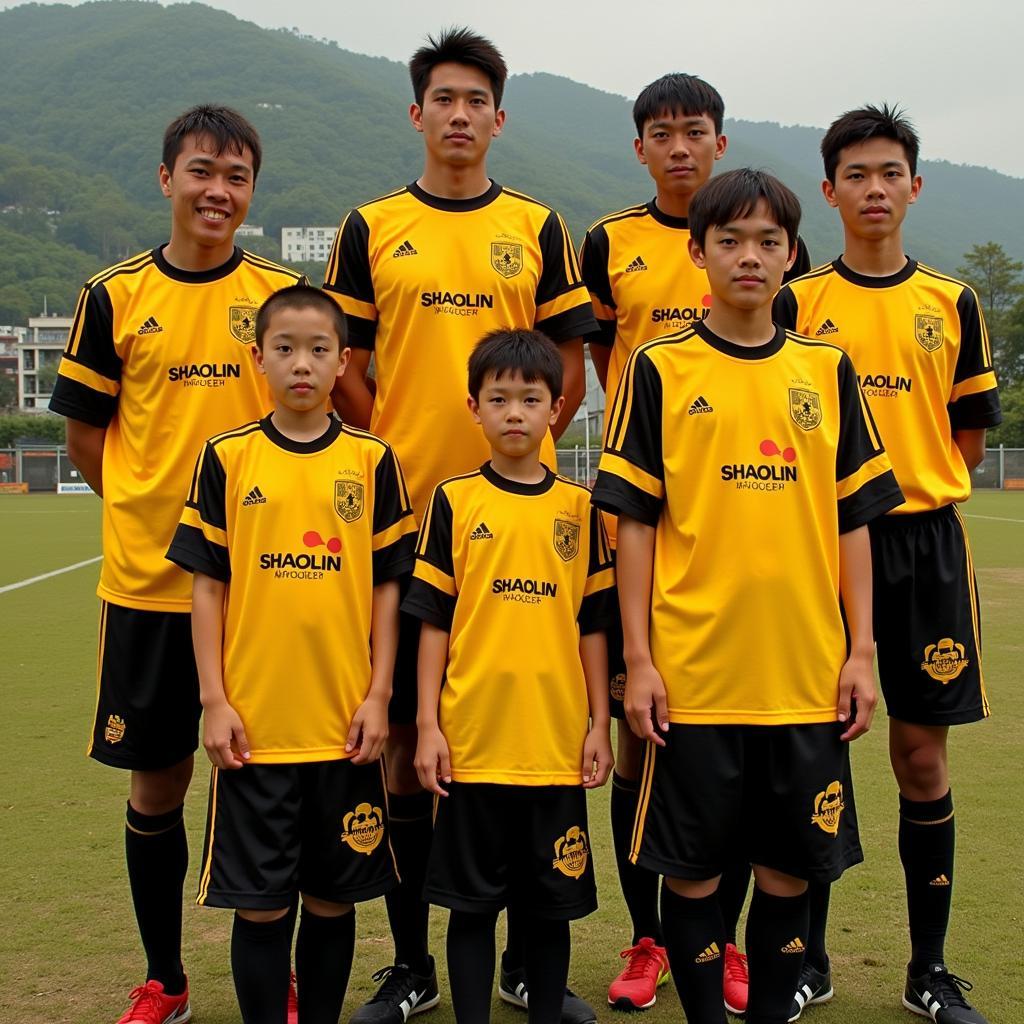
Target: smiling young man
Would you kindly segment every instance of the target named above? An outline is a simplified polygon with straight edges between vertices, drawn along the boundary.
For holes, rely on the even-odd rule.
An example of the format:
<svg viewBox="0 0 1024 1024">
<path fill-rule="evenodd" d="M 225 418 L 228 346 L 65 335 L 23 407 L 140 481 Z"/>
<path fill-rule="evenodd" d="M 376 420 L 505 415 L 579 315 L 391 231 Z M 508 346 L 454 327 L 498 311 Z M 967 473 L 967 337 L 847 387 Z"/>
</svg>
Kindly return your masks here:
<svg viewBox="0 0 1024 1024">
<path fill-rule="evenodd" d="M 121 1024 L 180 1024 L 190 1017 L 188 987 L 180 959 L 182 887 L 189 860 L 182 812 L 198 741 L 199 691 L 190 633 L 191 584 L 187 573 L 165 559 L 197 452 L 208 436 L 265 413 L 270 399 L 249 355 L 258 307 L 276 289 L 295 283 L 298 275 L 234 247 L 234 233 L 247 215 L 260 165 L 261 145 L 255 129 L 235 110 L 201 105 L 177 118 L 165 132 L 158 183 L 171 205 L 170 241 L 95 275 L 82 291 L 50 406 L 66 417 L 69 454 L 92 488 L 103 497 L 103 562 L 98 591 L 101 601 L 98 698 L 88 755 L 131 773 L 125 840 L 132 899 L 148 964 L 145 984 L 135 990 Z"/>
<path fill-rule="evenodd" d="M 433 487 L 443 479 L 478 468 L 489 456 L 487 441 L 465 407 L 465 366 L 479 336 L 497 328 L 539 328 L 557 343 L 563 364 L 565 403 L 551 431 L 556 438 L 575 413 L 585 389 L 581 336 L 595 329 L 589 297 L 581 280 L 571 240 L 561 217 L 547 206 L 489 179 L 486 166 L 487 150 L 506 125 L 501 102 L 507 71 L 504 59 L 491 42 L 462 27 L 445 31 L 414 54 L 409 66 L 414 95 L 409 120 L 424 140 L 424 171 L 416 182 L 352 210 L 343 220 L 329 262 L 324 286 L 346 313 L 352 362 L 335 393 L 337 407 L 346 421 L 369 428 L 394 445 L 406 474 L 414 511 L 422 520 Z M 434 966 L 427 947 L 427 906 L 421 898 L 431 831 L 432 799 L 421 787 L 414 770 L 418 620 L 403 613 L 387 755 L 393 842 L 402 883 L 387 899 L 395 944 L 395 961 L 375 998 L 355 1015 L 356 1024 L 403 1024 L 409 1004 L 416 1010 L 437 993 Z M 508 955 L 503 961 L 502 993 L 511 1001 L 525 1007 L 521 947 L 513 909 Z M 541 460 L 554 469 L 554 443 L 547 437 L 541 451 Z M 375 360 L 375 381 L 365 378 L 371 357 Z M 589 1007 L 578 1019 L 594 1019 Z"/>
<path fill-rule="evenodd" d="M 907 503 L 871 524 L 878 670 L 889 717 L 890 760 L 899 788 L 899 851 L 905 874 L 912 951 L 903 998 L 905 1007 L 940 1024 L 984 1024 L 984 1019 L 962 996 L 971 986 L 947 970 L 943 959 L 954 873 L 955 830 L 948 767 L 948 727 L 980 720 L 990 715 L 981 663 L 980 618 L 974 572 L 964 522 L 956 506 L 971 495 L 970 471 L 984 459 L 985 431 L 1001 419 L 990 344 L 977 297 L 971 288 L 906 256 L 901 225 L 923 186 L 917 171 L 919 140 L 910 122 L 896 108 L 870 106 L 843 114 L 828 130 L 822 142 L 825 200 L 840 213 L 844 231 L 844 254 L 783 289 L 776 302 L 776 317 L 783 325 L 847 350 L 863 375 L 860 382 L 887 446 Z M 792 1010 L 797 1017 L 805 1004 L 832 997 L 832 980 L 825 942 L 829 888 L 818 885 L 812 893 L 811 941 Z"/>
<path fill-rule="evenodd" d="M 588 230 L 580 252 L 581 272 L 591 295 L 600 333 L 587 338 L 598 377 L 608 396 L 613 396 L 629 354 L 648 340 L 685 328 L 707 316 L 711 305 L 707 275 L 688 255 L 690 201 L 727 150 L 727 137 L 723 134 L 724 102 L 715 88 L 696 76 L 673 72 L 647 85 L 634 102 L 635 153 L 654 181 L 657 195 L 649 202 L 605 216 Z M 658 876 L 629 861 L 629 849 L 637 803 L 642 745 L 629 729 L 618 728 L 616 766 L 611 793 L 612 830 L 619 880 L 633 928 L 632 944 L 620 954 L 626 965 L 609 987 L 608 1004 L 620 1009 L 637 1010 L 654 1005 L 657 986 L 667 978 L 667 963 L 658 912 Z M 749 884 L 749 865 L 731 867 L 719 889 L 727 924 L 724 997 L 729 1009 L 742 1014 L 746 1006 L 746 962 L 736 945 L 736 928 Z M 610 697 L 613 717 L 625 722 L 622 702 L 625 680 L 620 629 L 616 624 L 609 632 Z M 805 245 L 798 239 L 796 260 L 782 280 L 798 277 L 811 267 Z M 616 543 L 615 517 L 604 517 L 612 546 Z M 692 416 L 708 412 L 699 404 L 687 412 Z M 610 399 L 605 406 L 606 426 L 612 405 Z"/>
</svg>

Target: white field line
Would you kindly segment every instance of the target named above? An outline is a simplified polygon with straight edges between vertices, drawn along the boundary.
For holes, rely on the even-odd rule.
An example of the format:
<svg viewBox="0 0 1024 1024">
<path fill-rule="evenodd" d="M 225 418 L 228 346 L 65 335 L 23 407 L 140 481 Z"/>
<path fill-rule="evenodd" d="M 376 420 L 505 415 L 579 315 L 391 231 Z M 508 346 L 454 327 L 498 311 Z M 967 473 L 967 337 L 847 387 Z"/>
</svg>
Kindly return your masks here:
<svg viewBox="0 0 1024 1024">
<path fill-rule="evenodd" d="M 102 555 L 63 567 L 59 569 L 0 587 L 0 594 L 19 589 L 78 569 L 98 562 L 102 559 Z"/>
<path fill-rule="evenodd" d="M 990 516 L 977 514 L 963 513 L 965 517 L 970 518 L 1011 523 L 1024 524 L 1024 520 L 1020 519 Z"/>
</svg>

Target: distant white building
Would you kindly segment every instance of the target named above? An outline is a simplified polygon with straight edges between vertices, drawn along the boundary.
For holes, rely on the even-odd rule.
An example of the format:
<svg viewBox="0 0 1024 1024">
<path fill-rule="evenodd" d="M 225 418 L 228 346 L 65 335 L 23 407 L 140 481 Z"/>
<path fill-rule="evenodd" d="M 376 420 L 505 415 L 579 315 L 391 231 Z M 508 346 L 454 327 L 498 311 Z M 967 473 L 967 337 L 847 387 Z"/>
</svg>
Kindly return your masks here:
<svg viewBox="0 0 1024 1024">
<path fill-rule="evenodd" d="M 18 383 L 19 405 L 22 410 L 30 412 L 45 411 L 48 406 L 54 378 L 73 322 L 72 318 L 51 315 L 29 318 L 28 329 L 18 340 Z"/>
<path fill-rule="evenodd" d="M 282 259 L 287 262 L 327 262 L 338 228 L 334 227 L 282 227 L 281 238 Z"/>
<path fill-rule="evenodd" d="M 244 223 L 235 230 L 236 237 L 264 237 L 264 231 L 262 226 L 254 225 Z"/>
</svg>

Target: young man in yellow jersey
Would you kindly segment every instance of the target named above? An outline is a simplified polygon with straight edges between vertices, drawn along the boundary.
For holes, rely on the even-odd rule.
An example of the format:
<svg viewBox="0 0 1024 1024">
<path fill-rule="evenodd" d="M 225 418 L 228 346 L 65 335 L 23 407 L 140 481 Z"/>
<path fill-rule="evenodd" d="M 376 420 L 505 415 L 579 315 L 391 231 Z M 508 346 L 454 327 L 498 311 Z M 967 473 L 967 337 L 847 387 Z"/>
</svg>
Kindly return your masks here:
<svg viewBox="0 0 1024 1024">
<path fill-rule="evenodd" d="M 372 429 L 394 445 L 406 471 L 415 514 L 422 518 L 432 489 L 441 479 L 477 468 L 488 456 L 488 443 L 465 409 L 465 364 L 479 336 L 498 327 L 541 328 L 557 343 L 565 371 L 565 402 L 551 432 L 556 438 L 571 419 L 584 393 L 582 335 L 594 330 L 589 297 L 581 280 L 572 243 L 561 216 L 541 203 L 490 180 L 485 162 L 490 144 L 503 130 L 502 94 L 507 73 L 504 59 L 491 42 L 464 28 L 446 30 L 414 54 L 410 66 L 414 97 L 409 119 L 424 141 L 424 170 L 418 181 L 349 212 L 342 222 L 323 285 L 346 313 L 353 354 L 351 367 L 335 391 L 338 409 L 347 421 Z M 409 1007 L 416 1013 L 421 994 L 433 984 L 433 962 L 427 947 L 427 906 L 421 896 L 431 829 L 431 797 L 420 788 L 412 763 L 415 750 L 415 663 L 419 621 L 403 615 L 387 759 L 394 827 L 392 836 L 402 883 L 388 898 L 389 918 L 395 942 L 395 963 L 373 1001 L 355 1014 L 355 1024 L 403 1024 Z M 522 947 L 513 907 L 504 968 L 512 989 L 521 985 Z M 594 1019 L 593 1010 L 576 1002 L 567 1006 L 568 1021 L 581 1024 Z M 554 467 L 554 442 L 547 436 L 542 447 L 542 461 Z M 365 378 L 372 355 L 376 379 Z"/>
<path fill-rule="evenodd" d="M 256 362 L 268 381 L 275 408 L 268 416 L 211 438 L 199 457 L 183 514 L 167 557 L 194 575 L 192 627 L 204 714 L 203 743 L 214 766 L 198 903 L 235 909 L 230 959 L 243 1024 L 282 1024 L 288 1001 L 294 901 L 301 892 L 302 907 L 296 950 L 299 1019 L 308 1024 L 338 1024 L 356 941 L 353 903 L 382 895 L 396 880 L 389 844 L 383 774 L 377 761 L 384 745 L 398 626 L 399 577 L 411 569 L 415 525 L 398 462 L 387 443 L 324 414 L 325 404 L 347 361 L 344 316 L 321 290 L 299 285 L 276 293 L 261 308 L 256 321 Z"/>
<path fill-rule="evenodd" d="M 556 347 L 539 331 L 501 331 L 484 336 L 469 361 L 469 406 L 491 449 L 491 458 L 475 471 L 443 481 L 436 487 L 418 540 L 415 576 L 402 608 L 423 621 L 420 642 L 417 770 L 423 787 L 439 796 L 425 891 L 430 901 L 450 909 L 446 958 L 456 1019 L 461 1024 L 489 1021 L 495 962 L 495 924 L 501 908 L 516 907 L 523 932 L 530 1024 L 556 1024 L 561 1019 L 570 955 L 570 922 L 597 908 L 585 790 L 605 783 L 611 768 L 604 627 L 614 611 L 614 571 L 604 531 L 588 490 L 557 475 L 539 460 L 542 443 L 562 412 L 562 364 Z M 501 989 L 502 998 L 519 1001 L 524 993 Z"/>
<path fill-rule="evenodd" d="M 630 857 L 664 877 L 660 914 L 673 977 L 689 1024 L 722 1024 L 724 921 L 716 891 L 722 871 L 739 854 L 753 865 L 756 883 L 747 922 L 749 1024 L 779 1024 L 787 1019 L 807 937 L 807 881 L 834 879 L 861 857 L 848 765 L 848 742 L 867 730 L 873 710 L 870 551 L 866 523 L 903 500 L 859 389 L 853 365 L 840 349 L 791 336 L 772 322 L 772 301 L 794 256 L 801 207 L 792 192 L 764 172 L 739 169 L 706 184 L 690 203 L 690 256 L 707 273 L 713 301 L 708 317 L 681 332 L 648 342 L 632 353 L 616 394 L 593 501 L 618 516 L 618 580 L 627 672 L 625 706 L 631 728 L 647 742 Z"/>
<path fill-rule="evenodd" d="M 613 396 L 630 353 L 646 341 L 685 328 L 707 316 L 711 300 L 706 272 L 692 262 L 688 254 L 690 202 L 726 151 L 727 139 L 723 132 L 724 102 L 713 86 L 693 75 L 667 74 L 644 88 L 633 106 L 636 154 L 657 186 L 654 200 L 610 214 L 589 228 L 580 252 L 581 272 L 592 298 L 600 333 L 587 339 L 598 377 L 608 396 Z M 658 916 L 658 875 L 629 862 L 629 848 L 636 808 L 642 744 L 624 725 L 617 732 L 617 763 L 611 791 L 612 834 L 620 883 L 633 926 L 632 945 L 620 954 L 627 964 L 609 988 L 608 1004 L 626 1010 L 644 1009 L 655 1003 L 657 985 L 667 979 L 667 964 Z M 740 1014 L 746 1009 L 746 959 L 736 948 L 736 928 L 749 884 L 750 865 L 739 864 L 727 870 L 719 889 L 727 931 L 723 995 L 728 1008 Z M 622 703 L 625 681 L 620 627 L 616 624 L 609 633 L 610 692 L 612 715 L 624 723 Z M 810 265 L 805 245 L 798 239 L 797 258 L 783 280 L 805 273 Z M 613 548 L 616 541 L 614 516 L 605 520 Z M 687 415 L 703 415 L 707 410 L 698 404 Z M 606 402 L 606 424 L 612 403 Z"/>
<path fill-rule="evenodd" d="M 844 230 L 844 254 L 782 290 L 775 307 L 779 321 L 798 331 L 849 351 L 862 375 L 861 384 L 888 449 L 907 503 L 871 525 L 879 677 L 889 716 L 890 757 L 900 794 L 899 851 L 905 874 L 912 951 L 903 998 L 904 1006 L 941 1024 L 983 1024 L 984 1019 L 962 996 L 968 985 L 944 967 L 944 946 L 952 895 L 955 835 L 947 749 L 948 727 L 985 718 L 990 714 L 982 670 L 976 583 L 963 520 L 955 506 L 971 496 L 970 472 L 984 458 L 985 430 L 1001 420 L 990 342 L 974 290 L 906 256 L 901 224 L 923 187 L 917 168 L 919 140 L 911 124 L 897 109 L 868 107 L 846 113 L 831 125 L 822 142 L 825 199 L 840 212 Z M 832 985 L 825 940 L 829 889 L 817 886 L 812 893 L 812 940 L 792 1013 L 831 995 Z"/>
<path fill-rule="evenodd" d="M 119 1024 L 179 1024 L 190 1017 L 188 987 L 181 963 L 182 888 L 188 857 L 182 806 L 192 774 L 200 711 L 197 679 L 190 639 L 191 586 L 187 574 L 163 558 L 174 532 L 195 455 L 209 435 L 263 414 L 270 403 L 249 354 L 257 310 L 266 297 L 299 276 L 236 247 L 233 239 L 248 210 L 261 162 L 261 143 L 255 130 L 241 115 L 225 107 L 200 106 L 180 116 L 166 129 L 158 182 L 171 207 L 170 241 L 97 274 L 83 288 L 51 401 L 51 409 L 67 417 L 69 455 L 95 492 L 103 497 L 103 562 L 98 591 L 102 601 L 97 706 L 88 754 L 98 761 L 131 771 L 125 835 L 126 858 L 134 908 L 148 963 L 145 984 L 132 992 L 132 1005 Z"/>
</svg>

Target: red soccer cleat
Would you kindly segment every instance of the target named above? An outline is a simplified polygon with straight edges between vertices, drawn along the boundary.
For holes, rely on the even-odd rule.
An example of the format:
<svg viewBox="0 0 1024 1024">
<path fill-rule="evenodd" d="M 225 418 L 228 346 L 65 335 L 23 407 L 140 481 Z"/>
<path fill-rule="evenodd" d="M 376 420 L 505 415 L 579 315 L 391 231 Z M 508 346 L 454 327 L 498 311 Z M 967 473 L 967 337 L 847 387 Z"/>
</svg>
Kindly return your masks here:
<svg viewBox="0 0 1024 1024">
<path fill-rule="evenodd" d="M 190 1007 L 187 980 L 185 990 L 182 994 L 173 996 L 165 995 L 163 984 L 155 980 L 148 980 L 143 986 L 135 988 L 130 994 L 131 1006 L 116 1024 L 185 1024 L 192 1016 Z"/>
<path fill-rule="evenodd" d="M 747 958 L 745 954 L 740 952 L 734 944 L 727 942 L 724 963 L 723 996 L 726 1009 L 731 1013 L 742 1016 L 746 1012 L 748 1000 L 748 973 Z"/>
<path fill-rule="evenodd" d="M 608 995 L 608 1002 L 613 1008 L 626 1011 L 635 1011 L 649 1008 L 656 1002 L 656 988 L 669 978 L 670 969 L 666 949 L 655 944 L 654 940 L 643 936 L 636 945 L 621 952 L 620 956 L 627 961 L 627 965 L 610 985 Z"/>
</svg>

